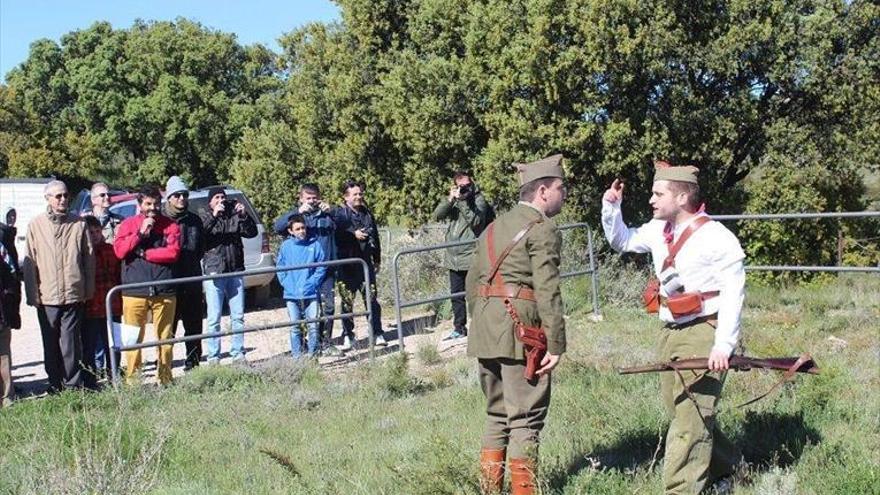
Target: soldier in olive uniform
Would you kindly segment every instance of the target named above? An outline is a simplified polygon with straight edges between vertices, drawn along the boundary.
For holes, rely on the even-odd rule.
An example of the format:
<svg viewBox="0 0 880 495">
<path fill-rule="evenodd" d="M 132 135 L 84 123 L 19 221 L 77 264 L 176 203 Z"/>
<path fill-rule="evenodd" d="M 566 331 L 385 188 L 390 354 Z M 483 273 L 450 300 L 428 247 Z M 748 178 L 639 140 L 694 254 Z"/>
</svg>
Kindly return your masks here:
<svg viewBox="0 0 880 495">
<path fill-rule="evenodd" d="M 478 359 L 480 383 L 487 400 L 487 417 L 481 452 L 481 487 L 485 493 L 501 492 L 506 456 L 511 473 L 512 493 L 517 495 L 534 494 L 538 439 L 547 414 L 550 400 L 550 372 L 557 364 L 566 346 L 559 276 L 561 237 L 552 217 L 560 212 L 566 196 L 561 154 L 528 164 L 517 164 L 520 187 L 520 201 L 513 209 L 499 217 L 480 238 L 465 282 L 472 324 L 468 337 L 467 355 Z M 508 300 L 523 325 L 543 328 L 546 338 L 546 353 L 538 366 L 536 377 L 528 382 L 524 377 L 526 362 L 523 346 L 516 336 L 513 318 L 505 305 Z M 512 246 L 500 263 L 496 276 L 490 278 L 494 261 L 503 255 L 508 246 Z"/>
</svg>

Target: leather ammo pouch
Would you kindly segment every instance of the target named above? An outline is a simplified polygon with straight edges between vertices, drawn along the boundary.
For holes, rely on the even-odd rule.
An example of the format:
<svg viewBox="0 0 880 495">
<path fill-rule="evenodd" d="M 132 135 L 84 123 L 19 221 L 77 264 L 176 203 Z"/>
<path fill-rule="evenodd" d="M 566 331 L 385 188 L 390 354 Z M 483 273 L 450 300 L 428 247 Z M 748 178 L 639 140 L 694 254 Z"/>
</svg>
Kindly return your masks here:
<svg viewBox="0 0 880 495">
<path fill-rule="evenodd" d="M 703 295 L 698 292 L 690 292 L 671 296 L 666 299 L 666 305 L 674 318 L 677 318 L 694 314 L 698 314 L 702 312 L 702 307 Z"/>
<path fill-rule="evenodd" d="M 505 308 L 514 323 L 514 335 L 522 344 L 526 362 L 526 366 L 523 374 L 525 379 L 529 381 L 534 379 L 537 370 L 547 351 L 547 341 L 545 331 L 541 327 L 526 326 L 520 319 L 516 310 L 511 302 L 511 299 L 519 299 L 535 301 L 534 292 L 526 287 L 519 288 L 505 284 L 499 270 L 503 261 L 513 248 L 528 232 L 538 221 L 533 221 L 526 225 L 522 230 L 518 232 L 500 255 L 496 259 L 494 241 L 494 222 L 487 227 L 487 249 L 492 267 L 489 273 L 488 284 L 480 287 L 480 294 L 485 297 L 503 297 Z M 517 288 L 516 292 L 511 290 Z"/>
<path fill-rule="evenodd" d="M 659 312 L 660 302 L 660 283 L 658 279 L 652 276 L 649 280 L 642 294 L 643 302 L 647 313 L 651 314 Z"/>
</svg>

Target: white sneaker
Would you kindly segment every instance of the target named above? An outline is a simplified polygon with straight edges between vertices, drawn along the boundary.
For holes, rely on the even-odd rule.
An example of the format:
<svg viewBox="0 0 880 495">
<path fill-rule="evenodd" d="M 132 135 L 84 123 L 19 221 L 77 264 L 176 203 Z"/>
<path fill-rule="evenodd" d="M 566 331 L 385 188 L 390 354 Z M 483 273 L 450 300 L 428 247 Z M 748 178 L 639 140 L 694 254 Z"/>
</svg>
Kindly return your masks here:
<svg viewBox="0 0 880 495">
<path fill-rule="evenodd" d="M 384 336 L 380 334 L 380 335 L 376 336 L 374 340 L 374 345 L 379 346 L 385 346 L 387 345 L 387 341 L 385 340 Z"/>
<path fill-rule="evenodd" d="M 351 350 L 353 346 L 353 342 L 351 337 L 349 336 L 345 336 L 343 345 L 338 349 L 343 352 Z"/>
</svg>

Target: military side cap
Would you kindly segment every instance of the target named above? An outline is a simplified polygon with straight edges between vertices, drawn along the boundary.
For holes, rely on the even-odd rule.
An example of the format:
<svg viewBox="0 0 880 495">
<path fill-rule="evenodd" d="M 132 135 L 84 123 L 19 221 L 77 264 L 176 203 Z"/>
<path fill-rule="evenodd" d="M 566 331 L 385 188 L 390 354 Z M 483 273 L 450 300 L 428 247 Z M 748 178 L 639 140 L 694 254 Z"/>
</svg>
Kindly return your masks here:
<svg viewBox="0 0 880 495">
<path fill-rule="evenodd" d="M 654 161 L 655 171 L 654 182 L 662 180 L 686 182 L 698 184 L 698 178 L 699 168 L 692 166 L 673 166 L 664 161 Z"/>
<path fill-rule="evenodd" d="M 563 154 L 558 154 L 530 163 L 514 163 L 518 174 L 520 188 L 521 187 L 535 180 L 544 178 L 555 177 L 564 179 L 564 173 L 562 167 Z"/>
</svg>

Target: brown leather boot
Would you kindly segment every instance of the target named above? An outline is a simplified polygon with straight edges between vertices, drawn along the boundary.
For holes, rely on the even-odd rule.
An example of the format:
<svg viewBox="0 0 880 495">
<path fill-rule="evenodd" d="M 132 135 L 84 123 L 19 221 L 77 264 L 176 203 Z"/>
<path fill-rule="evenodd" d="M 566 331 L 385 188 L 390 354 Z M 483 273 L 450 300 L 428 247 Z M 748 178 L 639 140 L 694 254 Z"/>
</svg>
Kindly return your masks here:
<svg viewBox="0 0 880 495">
<path fill-rule="evenodd" d="M 501 493 L 504 480 L 506 449 L 491 449 L 483 448 L 480 453 L 480 469 L 481 473 L 480 480 L 480 484 L 481 492 L 485 495 L 495 495 Z"/>
<path fill-rule="evenodd" d="M 536 464 L 535 460 L 527 458 L 515 458 L 509 460 L 509 467 L 511 475 L 511 495 L 534 495 L 536 492 Z"/>
</svg>

